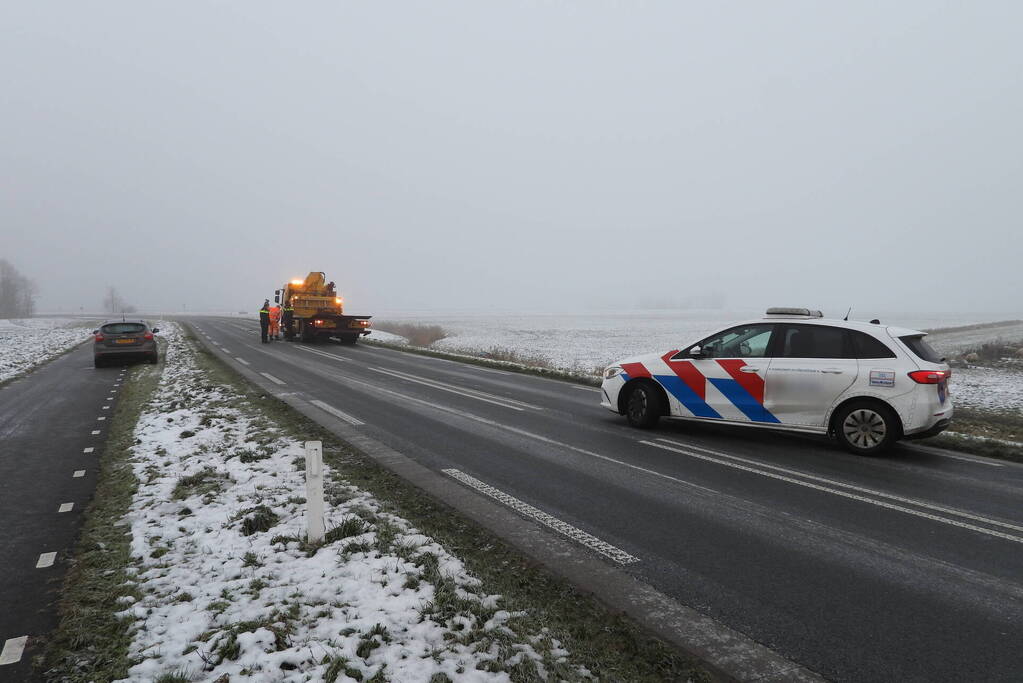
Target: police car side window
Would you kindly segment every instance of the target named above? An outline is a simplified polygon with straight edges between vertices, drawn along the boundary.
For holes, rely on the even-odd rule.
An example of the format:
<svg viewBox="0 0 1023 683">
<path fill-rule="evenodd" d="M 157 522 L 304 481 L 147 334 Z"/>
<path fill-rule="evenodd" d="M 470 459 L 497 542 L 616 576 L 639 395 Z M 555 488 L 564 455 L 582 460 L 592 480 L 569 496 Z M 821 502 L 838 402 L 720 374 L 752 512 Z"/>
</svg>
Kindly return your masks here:
<svg viewBox="0 0 1023 683">
<path fill-rule="evenodd" d="M 755 358 L 766 357 L 774 325 L 770 324 L 754 324 L 732 328 L 706 339 L 699 344 L 705 357 L 712 358 Z"/>
<path fill-rule="evenodd" d="M 881 341 L 865 333 L 853 330 L 849 330 L 855 352 L 855 357 L 862 359 L 891 358 L 897 357 L 895 353 L 886 345 Z"/>
<path fill-rule="evenodd" d="M 847 340 L 845 329 L 821 325 L 804 325 L 790 324 L 783 327 L 780 357 L 789 358 L 852 358 Z"/>
</svg>

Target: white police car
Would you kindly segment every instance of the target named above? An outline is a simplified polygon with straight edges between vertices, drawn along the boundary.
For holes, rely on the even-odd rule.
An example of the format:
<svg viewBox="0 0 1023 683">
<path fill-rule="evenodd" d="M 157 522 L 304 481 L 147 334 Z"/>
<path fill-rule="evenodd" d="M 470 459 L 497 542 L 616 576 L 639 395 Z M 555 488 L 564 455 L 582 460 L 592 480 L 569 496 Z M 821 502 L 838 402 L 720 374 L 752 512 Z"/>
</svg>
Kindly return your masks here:
<svg viewBox="0 0 1023 683">
<path fill-rule="evenodd" d="M 764 318 L 733 325 L 679 349 L 625 359 L 605 369 L 601 405 L 626 417 L 631 425 L 642 428 L 654 427 L 661 416 L 832 435 L 848 450 L 862 455 L 880 452 L 899 439 L 931 437 L 948 427 L 953 411 L 948 389 L 949 366 L 924 340 L 924 332 L 871 323 L 824 319 L 819 311 L 795 308 L 770 308 Z"/>
</svg>

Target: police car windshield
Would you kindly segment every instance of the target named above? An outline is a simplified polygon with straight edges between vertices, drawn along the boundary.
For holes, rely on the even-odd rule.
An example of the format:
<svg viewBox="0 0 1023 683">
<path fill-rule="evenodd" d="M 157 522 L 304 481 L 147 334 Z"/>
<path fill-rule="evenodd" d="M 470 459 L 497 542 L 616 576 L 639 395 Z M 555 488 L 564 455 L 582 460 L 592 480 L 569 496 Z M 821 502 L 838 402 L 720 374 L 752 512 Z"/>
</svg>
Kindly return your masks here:
<svg viewBox="0 0 1023 683">
<path fill-rule="evenodd" d="M 925 341 L 922 335 L 917 335 L 913 336 L 905 336 L 899 338 L 918 358 L 928 362 L 937 363 L 945 362 L 945 358 L 942 356 Z"/>
</svg>

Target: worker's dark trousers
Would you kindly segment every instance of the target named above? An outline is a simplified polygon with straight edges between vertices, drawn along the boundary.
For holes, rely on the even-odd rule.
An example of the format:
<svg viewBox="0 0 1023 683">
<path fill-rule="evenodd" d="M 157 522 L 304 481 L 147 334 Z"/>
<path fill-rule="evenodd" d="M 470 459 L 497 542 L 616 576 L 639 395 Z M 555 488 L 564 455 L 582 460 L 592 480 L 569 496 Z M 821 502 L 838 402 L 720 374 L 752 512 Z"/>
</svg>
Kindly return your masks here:
<svg viewBox="0 0 1023 683">
<path fill-rule="evenodd" d="M 261 321 L 260 324 L 261 336 L 261 340 L 264 344 L 268 342 L 268 333 L 269 321 L 265 322 Z"/>
</svg>

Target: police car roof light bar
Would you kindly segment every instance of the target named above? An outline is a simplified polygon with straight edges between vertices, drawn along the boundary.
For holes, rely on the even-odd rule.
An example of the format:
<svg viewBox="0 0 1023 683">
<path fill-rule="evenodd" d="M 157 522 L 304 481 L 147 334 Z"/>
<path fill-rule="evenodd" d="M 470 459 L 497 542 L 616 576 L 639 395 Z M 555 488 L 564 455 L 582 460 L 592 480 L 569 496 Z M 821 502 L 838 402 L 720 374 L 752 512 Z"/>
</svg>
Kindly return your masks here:
<svg viewBox="0 0 1023 683">
<path fill-rule="evenodd" d="M 766 315 L 789 316 L 793 316 L 813 318 L 822 318 L 824 314 L 819 310 L 813 310 L 805 308 L 783 307 L 772 307 L 767 309 Z"/>
</svg>

